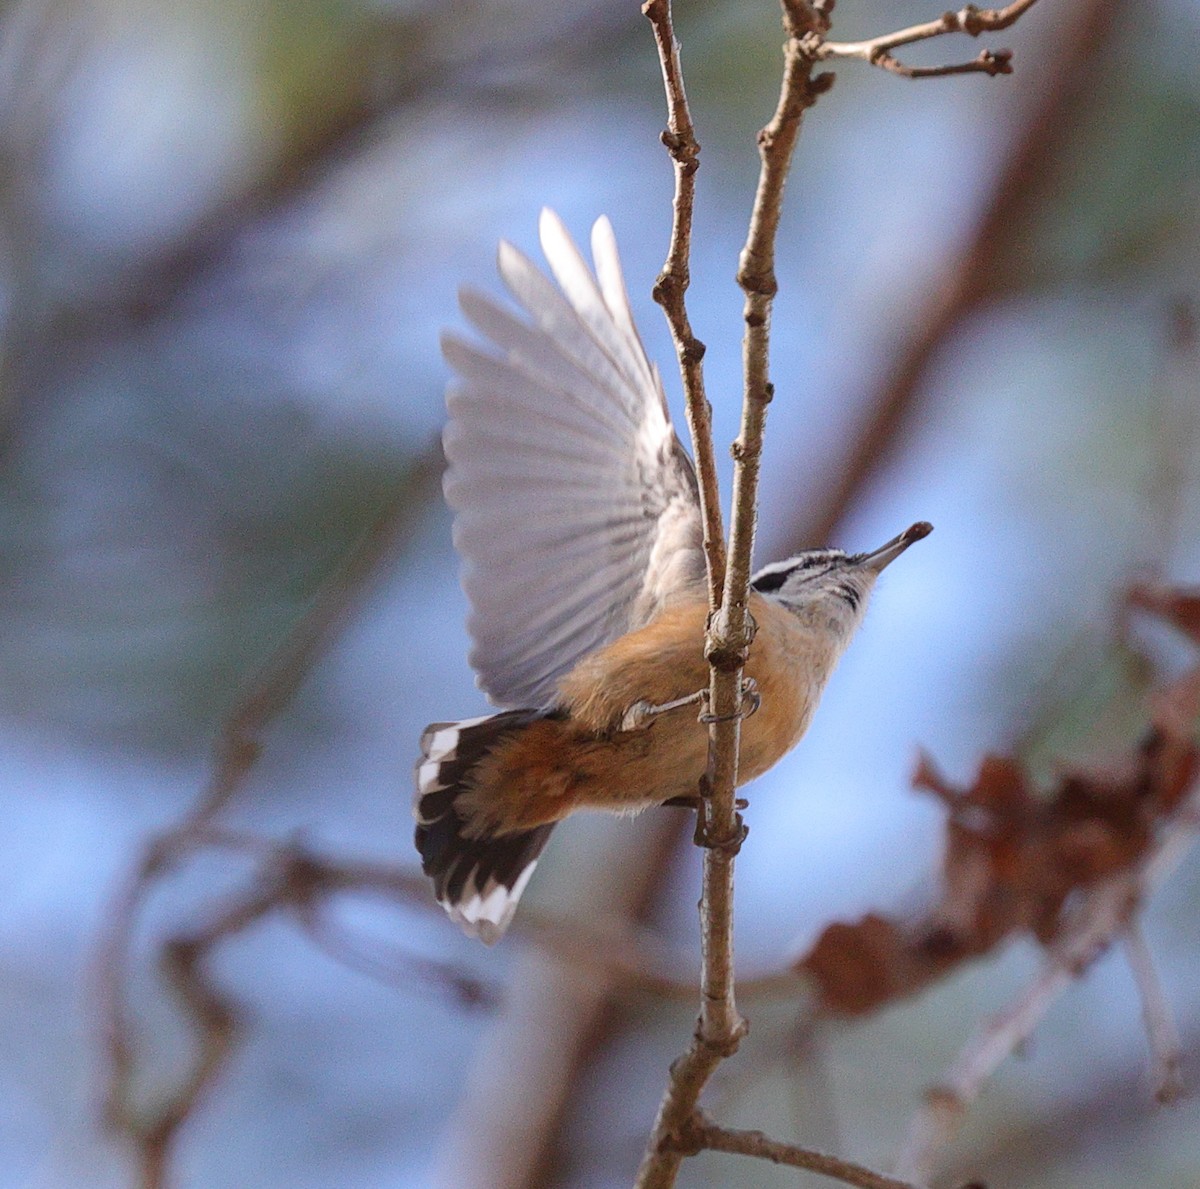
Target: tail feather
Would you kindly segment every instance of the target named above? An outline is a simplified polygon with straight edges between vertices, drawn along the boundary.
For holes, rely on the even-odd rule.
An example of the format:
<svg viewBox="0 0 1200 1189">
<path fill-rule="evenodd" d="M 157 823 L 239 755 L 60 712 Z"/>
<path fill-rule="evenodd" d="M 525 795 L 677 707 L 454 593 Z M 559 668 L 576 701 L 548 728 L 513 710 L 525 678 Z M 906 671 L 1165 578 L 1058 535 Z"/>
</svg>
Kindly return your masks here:
<svg viewBox="0 0 1200 1189">
<path fill-rule="evenodd" d="M 424 872 L 433 879 L 435 894 L 449 915 L 468 934 L 491 944 L 504 934 L 554 825 L 550 824 L 488 837 L 468 837 L 469 822 L 460 809 L 459 797 L 470 790 L 470 778 L 475 767 L 496 745 L 544 715 L 541 711 L 515 710 L 455 723 L 432 723 L 421 737 L 422 756 L 416 767 L 417 795 L 413 810 L 417 822 L 415 840 Z"/>
</svg>

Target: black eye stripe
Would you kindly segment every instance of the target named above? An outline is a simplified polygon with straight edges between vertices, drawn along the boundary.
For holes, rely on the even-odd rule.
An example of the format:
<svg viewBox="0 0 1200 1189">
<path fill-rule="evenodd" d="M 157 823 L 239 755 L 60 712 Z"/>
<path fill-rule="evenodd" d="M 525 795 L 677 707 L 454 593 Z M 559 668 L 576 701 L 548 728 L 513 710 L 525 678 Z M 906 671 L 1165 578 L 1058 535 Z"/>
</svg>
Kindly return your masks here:
<svg viewBox="0 0 1200 1189">
<path fill-rule="evenodd" d="M 846 555 L 837 550 L 814 550 L 783 563 L 775 563 L 752 579 L 752 588 L 761 593 L 779 591 L 790 579 L 799 579 L 807 582 L 821 577 L 846 560 Z"/>
<path fill-rule="evenodd" d="M 761 574 L 752 580 L 752 587 L 761 593 L 765 593 L 779 590 L 791 578 L 801 575 L 805 581 L 810 581 L 830 571 L 832 567 L 825 559 L 807 560 L 790 568 L 776 570 Z M 806 572 L 814 569 L 817 565 L 822 568 L 811 573 Z"/>
<path fill-rule="evenodd" d="M 761 593 L 768 593 L 780 589 L 788 577 L 789 571 L 780 570 L 763 574 L 755 578 L 752 583 L 753 588 Z"/>
</svg>

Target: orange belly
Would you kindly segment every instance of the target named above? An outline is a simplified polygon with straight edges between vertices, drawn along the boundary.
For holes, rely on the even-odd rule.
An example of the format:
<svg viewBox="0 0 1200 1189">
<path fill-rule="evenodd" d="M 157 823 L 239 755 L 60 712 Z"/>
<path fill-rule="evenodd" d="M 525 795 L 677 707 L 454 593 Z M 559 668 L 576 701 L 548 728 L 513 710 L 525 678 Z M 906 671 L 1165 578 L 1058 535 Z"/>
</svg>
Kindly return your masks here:
<svg viewBox="0 0 1200 1189">
<path fill-rule="evenodd" d="M 537 720 L 480 762 L 473 775 L 469 804 L 473 832 L 508 832 L 558 820 L 580 807 L 631 813 L 674 797 L 696 795 L 707 764 L 708 728 L 698 720 L 698 706 L 688 705 L 652 717 L 644 727 L 618 730 L 627 709 L 640 700 L 656 706 L 692 694 L 708 685 L 709 669 L 702 652 L 707 607 L 697 599 L 670 609 L 649 625 L 584 658 L 560 684 L 560 705 L 565 717 Z M 743 722 L 739 785 L 765 772 L 797 743 L 807 726 L 828 668 L 810 634 L 786 609 L 752 594 L 751 611 L 759 628 L 744 670 L 758 684 L 760 708 Z"/>
</svg>

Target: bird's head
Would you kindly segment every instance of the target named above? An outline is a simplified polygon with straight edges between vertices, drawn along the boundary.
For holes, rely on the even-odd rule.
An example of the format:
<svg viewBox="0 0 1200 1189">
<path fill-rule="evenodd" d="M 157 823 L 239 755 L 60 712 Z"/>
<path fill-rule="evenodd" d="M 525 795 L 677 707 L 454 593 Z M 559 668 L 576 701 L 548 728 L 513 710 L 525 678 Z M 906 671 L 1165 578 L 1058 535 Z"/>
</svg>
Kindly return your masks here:
<svg viewBox="0 0 1200 1189">
<path fill-rule="evenodd" d="M 913 543 L 929 534 L 933 528 L 928 522 L 917 522 L 878 549 L 866 553 L 850 554 L 834 549 L 817 549 L 805 551 L 786 560 L 769 564 L 752 576 L 752 588 L 765 597 L 779 603 L 815 629 L 829 631 L 846 642 L 861 621 L 869 595 L 880 572 Z"/>
</svg>

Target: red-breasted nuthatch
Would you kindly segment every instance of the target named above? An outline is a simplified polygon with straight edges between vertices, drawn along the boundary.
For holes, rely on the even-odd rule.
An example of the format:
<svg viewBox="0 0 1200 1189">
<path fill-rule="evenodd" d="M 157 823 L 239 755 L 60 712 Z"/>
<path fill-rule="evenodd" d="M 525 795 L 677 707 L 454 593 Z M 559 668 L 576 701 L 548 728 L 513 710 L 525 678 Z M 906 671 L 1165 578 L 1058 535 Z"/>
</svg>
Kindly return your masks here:
<svg viewBox="0 0 1200 1189">
<path fill-rule="evenodd" d="M 439 901 L 466 932 L 490 943 L 504 933 L 555 823 L 581 807 L 629 814 L 676 798 L 694 799 L 707 763 L 708 732 L 695 707 L 710 678 L 702 647 L 708 610 L 697 485 L 691 460 L 672 428 L 659 374 L 646 355 L 632 318 L 611 225 L 602 217 L 592 229 L 594 276 L 557 216 L 543 210 L 539 238 L 558 287 L 507 242 L 499 246 L 499 272 L 530 322 L 472 290 L 461 293 L 462 311 L 495 350 L 443 335 L 443 353 L 460 379 L 448 389 L 445 495 L 455 513 L 454 537 L 470 602 L 471 664 L 499 714 L 427 727 L 416 772 L 416 844 Z M 761 569 L 754 577 L 749 607 L 758 628 L 744 669 L 760 708 L 742 724 L 739 783 L 769 769 L 801 739 L 833 667 L 859 624 L 878 573 L 931 527 L 920 522 L 870 554 L 814 549 Z"/>
</svg>

